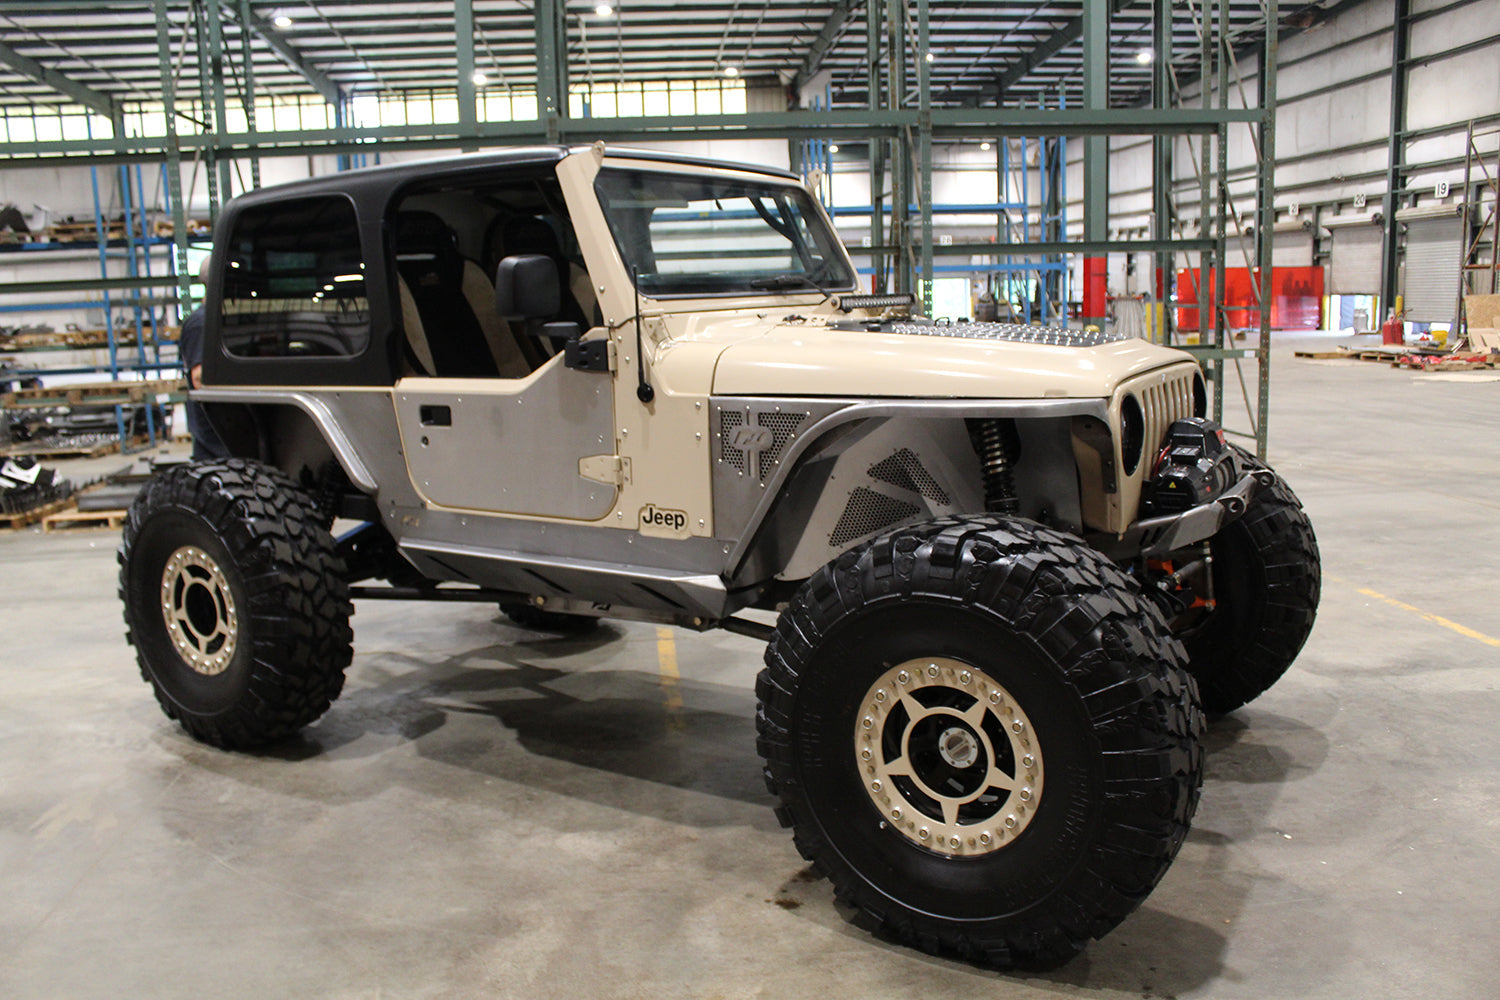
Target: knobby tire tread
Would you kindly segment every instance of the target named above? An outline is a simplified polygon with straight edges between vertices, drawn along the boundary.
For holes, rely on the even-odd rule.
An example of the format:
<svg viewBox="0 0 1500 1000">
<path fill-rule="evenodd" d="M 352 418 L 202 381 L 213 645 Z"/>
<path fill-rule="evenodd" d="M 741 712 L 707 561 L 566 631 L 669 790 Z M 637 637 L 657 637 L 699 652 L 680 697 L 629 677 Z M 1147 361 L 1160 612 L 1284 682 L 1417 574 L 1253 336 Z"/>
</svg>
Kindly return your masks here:
<svg viewBox="0 0 1500 1000">
<path fill-rule="evenodd" d="M 121 568 L 119 593 L 125 607 L 126 639 L 136 650 L 138 665 L 166 715 L 200 741 L 225 749 L 248 749 L 286 739 L 323 715 L 340 693 L 352 655 L 351 607 L 341 561 L 314 501 L 281 470 L 242 458 L 177 466 L 151 479 L 129 509 L 117 558 Z M 149 519 L 164 512 L 198 516 L 228 551 L 248 598 L 244 616 L 254 656 L 247 688 L 229 710 L 211 715 L 195 714 L 180 707 L 152 675 L 140 630 L 159 625 L 141 616 L 160 615 L 154 603 L 138 608 L 130 598 L 128 574 L 137 543 Z"/>
<path fill-rule="evenodd" d="M 833 883 L 837 897 L 898 938 L 930 952 L 954 954 L 1002 967 L 1049 967 L 1065 961 L 1130 914 L 1160 880 L 1186 836 L 1201 788 L 1203 718 L 1183 651 L 1157 607 L 1142 598 L 1130 578 L 1080 539 L 1020 519 L 964 516 L 901 528 L 843 554 L 808 580 L 780 619 L 757 680 L 758 745 L 781 823 L 792 828 L 799 853 Z M 882 598 L 932 597 L 976 606 L 1044 649 L 1086 706 L 1099 747 L 1104 789 L 1099 831 L 1081 860 L 1078 873 L 1026 922 L 957 922 L 929 916 L 918 908 L 896 905 L 842 865 L 837 851 L 826 838 L 799 777 L 795 748 L 796 691 L 821 639 L 841 617 Z"/>
<path fill-rule="evenodd" d="M 1256 561 L 1256 568 L 1221 565 L 1219 554 L 1215 556 L 1215 568 L 1221 572 L 1255 572 L 1264 576 L 1263 585 L 1251 598 L 1257 602 L 1259 613 L 1255 620 L 1236 624 L 1228 614 L 1215 613 L 1204 625 L 1182 636 L 1206 711 L 1216 714 L 1230 713 L 1262 694 L 1280 679 L 1300 652 L 1312 630 L 1321 593 L 1320 555 L 1313 529 L 1298 497 L 1278 475 L 1273 485 L 1258 492 L 1241 519 L 1224 530 L 1239 533 L 1234 544 L 1242 557 Z M 1235 446 L 1245 467 L 1268 468 L 1249 453 Z"/>
</svg>

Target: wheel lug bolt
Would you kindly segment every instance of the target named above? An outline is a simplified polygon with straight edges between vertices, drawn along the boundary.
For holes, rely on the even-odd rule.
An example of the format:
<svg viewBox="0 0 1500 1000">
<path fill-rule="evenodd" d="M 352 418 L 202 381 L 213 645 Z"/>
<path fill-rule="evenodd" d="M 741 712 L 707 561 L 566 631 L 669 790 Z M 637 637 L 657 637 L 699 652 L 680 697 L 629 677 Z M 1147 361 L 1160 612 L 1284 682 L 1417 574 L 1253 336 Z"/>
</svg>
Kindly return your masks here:
<svg viewBox="0 0 1500 1000">
<path fill-rule="evenodd" d="M 902 811 L 899 807 L 896 807 L 891 810 L 891 815 L 893 819 L 897 820 L 901 819 Z"/>
<path fill-rule="evenodd" d="M 954 848 L 959 848 L 962 843 L 961 837 L 955 836 L 950 838 L 950 846 Z"/>
<path fill-rule="evenodd" d="M 992 839 L 991 834 L 987 831 L 980 833 L 979 840 L 980 844 L 987 845 L 991 843 Z"/>
<path fill-rule="evenodd" d="M 937 677 L 939 672 L 938 667 L 934 664 L 928 665 L 927 672 L 929 677 Z"/>
<path fill-rule="evenodd" d="M 999 694 L 993 691 L 989 695 L 989 701 L 993 704 L 999 704 L 1000 700 L 1001 700 Z"/>
<path fill-rule="evenodd" d="M 898 683 L 904 684 L 908 683 L 910 679 L 909 674 L 905 671 L 901 671 L 897 677 Z"/>
<path fill-rule="evenodd" d="M 1007 815 L 1004 820 L 1004 825 L 1009 829 L 1014 829 L 1017 823 L 1017 818 L 1013 815 Z"/>
<path fill-rule="evenodd" d="M 927 828 L 924 827 L 919 830 L 919 837 L 924 840 L 930 839 L 930 834 Z"/>
<path fill-rule="evenodd" d="M 1013 720 L 1010 727 L 1013 733 L 1019 734 L 1024 731 L 1024 724 L 1019 720 Z"/>
<path fill-rule="evenodd" d="M 862 727 L 867 730 L 873 728 L 873 719 L 867 716 L 862 721 Z"/>
<path fill-rule="evenodd" d="M 1032 755 L 1028 754 L 1023 756 L 1022 761 L 1023 766 L 1029 769 L 1033 767 L 1035 763 L 1035 759 Z"/>
<path fill-rule="evenodd" d="M 1028 787 L 1023 787 L 1019 793 L 1019 797 L 1024 801 L 1029 801 L 1032 796 L 1032 790 Z"/>
<path fill-rule="evenodd" d="M 861 751 L 861 758 L 865 760 L 871 760 L 872 754 L 869 748 L 865 748 L 865 749 Z"/>
<path fill-rule="evenodd" d="M 967 685 L 972 682 L 972 674 L 968 671 L 963 671 L 960 675 L 959 679 L 961 684 Z"/>
<path fill-rule="evenodd" d="M 872 791 L 878 792 L 882 791 L 883 785 L 880 780 L 877 779 L 871 782 Z"/>
<path fill-rule="evenodd" d="M 876 692 L 875 699 L 877 702 L 881 702 L 885 701 L 887 696 L 883 688 Z"/>
</svg>

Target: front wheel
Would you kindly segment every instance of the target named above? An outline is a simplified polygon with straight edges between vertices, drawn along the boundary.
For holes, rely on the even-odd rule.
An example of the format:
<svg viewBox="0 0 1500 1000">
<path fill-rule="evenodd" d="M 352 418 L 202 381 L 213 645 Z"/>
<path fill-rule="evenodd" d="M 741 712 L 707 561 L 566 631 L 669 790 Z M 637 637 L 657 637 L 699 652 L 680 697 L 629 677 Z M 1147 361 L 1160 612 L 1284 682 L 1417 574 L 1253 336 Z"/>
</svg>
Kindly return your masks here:
<svg viewBox="0 0 1500 1000">
<path fill-rule="evenodd" d="M 1180 621 L 1178 633 L 1189 655 L 1189 668 L 1198 683 L 1205 709 L 1216 714 L 1231 712 L 1265 692 L 1287 671 L 1311 633 L 1320 597 L 1321 572 L 1319 549 L 1309 520 L 1293 490 L 1278 475 L 1272 484 L 1257 491 L 1243 516 L 1226 526 L 1208 542 L 1212 558 L 1213 608 L 1188 612 Z M 1267 468 L 1249 453 L 1236 447 L 1243 467 L 1254 469 Z"/>
<path fill-rule="evenodd" d="M 129 641 L 163 711 L 200 741 L 223 748 L 248 749 L 287 737 L 321 716 L 340 692 L 352 655 L 351 610 L 341 560 L 312 500 L 279 470 L 250 461 L 232 459 L 173 467 L 147 483 L 129 510 L 119 551 L 120 587 Z"/>
<path fill-rule="evenodd" d="M 1080 540 L 1025 521 L 987 517 L 942 520 L 897 530 L 841 556 L 806 582 L 780 619 L 757 684 L 760 743 L 769 785 L 804 857 L 833 882 L 837 895 L 898 936 L 930 952 L 950 952 L 1004 966 L 1048 966 L 1064 961 L 1133 912 L 1167 870 L 1186 834 L 1202 782 L 1201 715 L 1181 650 L 1156 608 L 1141 598 L 1130 578 Z"/>
</svg>

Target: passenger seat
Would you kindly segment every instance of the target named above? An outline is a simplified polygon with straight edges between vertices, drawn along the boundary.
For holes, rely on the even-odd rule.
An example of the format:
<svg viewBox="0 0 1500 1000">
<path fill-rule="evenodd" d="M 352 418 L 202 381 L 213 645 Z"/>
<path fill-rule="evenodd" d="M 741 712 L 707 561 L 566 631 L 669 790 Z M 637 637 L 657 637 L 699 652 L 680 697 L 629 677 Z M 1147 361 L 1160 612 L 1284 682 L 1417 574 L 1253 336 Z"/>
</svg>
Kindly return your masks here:
<svg viewBox="0 0 1500 1000">
<path fill-rule="evenodd" d="M 453 231 L 434 212 L 416 210 L 399 212 L 396 218 L 396 255 L 403 319 L 411 355 L 418 367 L 430 367 L 427 374 L 446 377 L 524 377 L 533 369 L 509 325 L 495 313 L 493 288 L 477 265 L 460 255 Z M 414 312 L 419 323 L 410 322 Z"/>
</svg>

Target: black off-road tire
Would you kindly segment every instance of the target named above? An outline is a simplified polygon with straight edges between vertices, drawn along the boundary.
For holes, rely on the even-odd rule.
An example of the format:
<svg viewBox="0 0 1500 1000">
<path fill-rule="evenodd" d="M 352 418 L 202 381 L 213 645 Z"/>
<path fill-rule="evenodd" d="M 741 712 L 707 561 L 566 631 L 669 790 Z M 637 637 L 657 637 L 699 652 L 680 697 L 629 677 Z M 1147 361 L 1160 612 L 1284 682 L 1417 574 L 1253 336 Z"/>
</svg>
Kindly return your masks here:
<svg viewBox="0 0 1500 1000">
<path fill-rule="evenodd" d="M 575 635 L 585 634 L 599 629 L 602 619 L 593 616 L 550 611 L 522 603 L 501 603 L 499 608 L 515 626 L 530 630 Z"/>
<path fill-rule="evenodd" d="M 1210 542 L 1215 609 L 1178 632 L 1189 655 L 1189 669 L 1196 678 L 1205 710 L 1216 715 L 1231 712 L 1256 698 L 1280 679 L 1300 652 L 1313 627 L 1321 590 L 1320 554 L 1312 526 L 1294 492 L 1278 475 L 1271 486 L 1259 489 L 1242 517 L 1223 528 Z M 1252 455 L 1235 447 L 1245 468 L 1267 468 Z"/>
<path fill-rule="evenodd" d="M 797 848 L 833 885 L 837 896 L 892 934 L 921 948 L 1002 966 L 1047 967 L 1064 962 L 1129 915 L 1158 883 L 1184 840 L 1198 800 L 1203 768 L 1202 717 L 1182 649 L 1157 608 L 1141 597 L 1132 579 L 1081 540 L 1027 521 L 988 516 L 944 519 L 896 530 L 842 555 L 807 581 L 781 616 L 757 682 L 759 748 L 780 821 L 793 829 Z"/>
<path fill-rule="evenodd" d="M 143 678 L 150 684 L 165 714 L 201 742 L 227 749 L 247 749 L 282 740 L 321 717 L 340 692 L 352 656 L 351 607 L 341 559 L 312 499 L 279 470 L 248 460 L 230 459 L 173 467 L 150 481 L 130 507 L 118 556 L 128 642 L 134 646 Z"/>
</svg>

